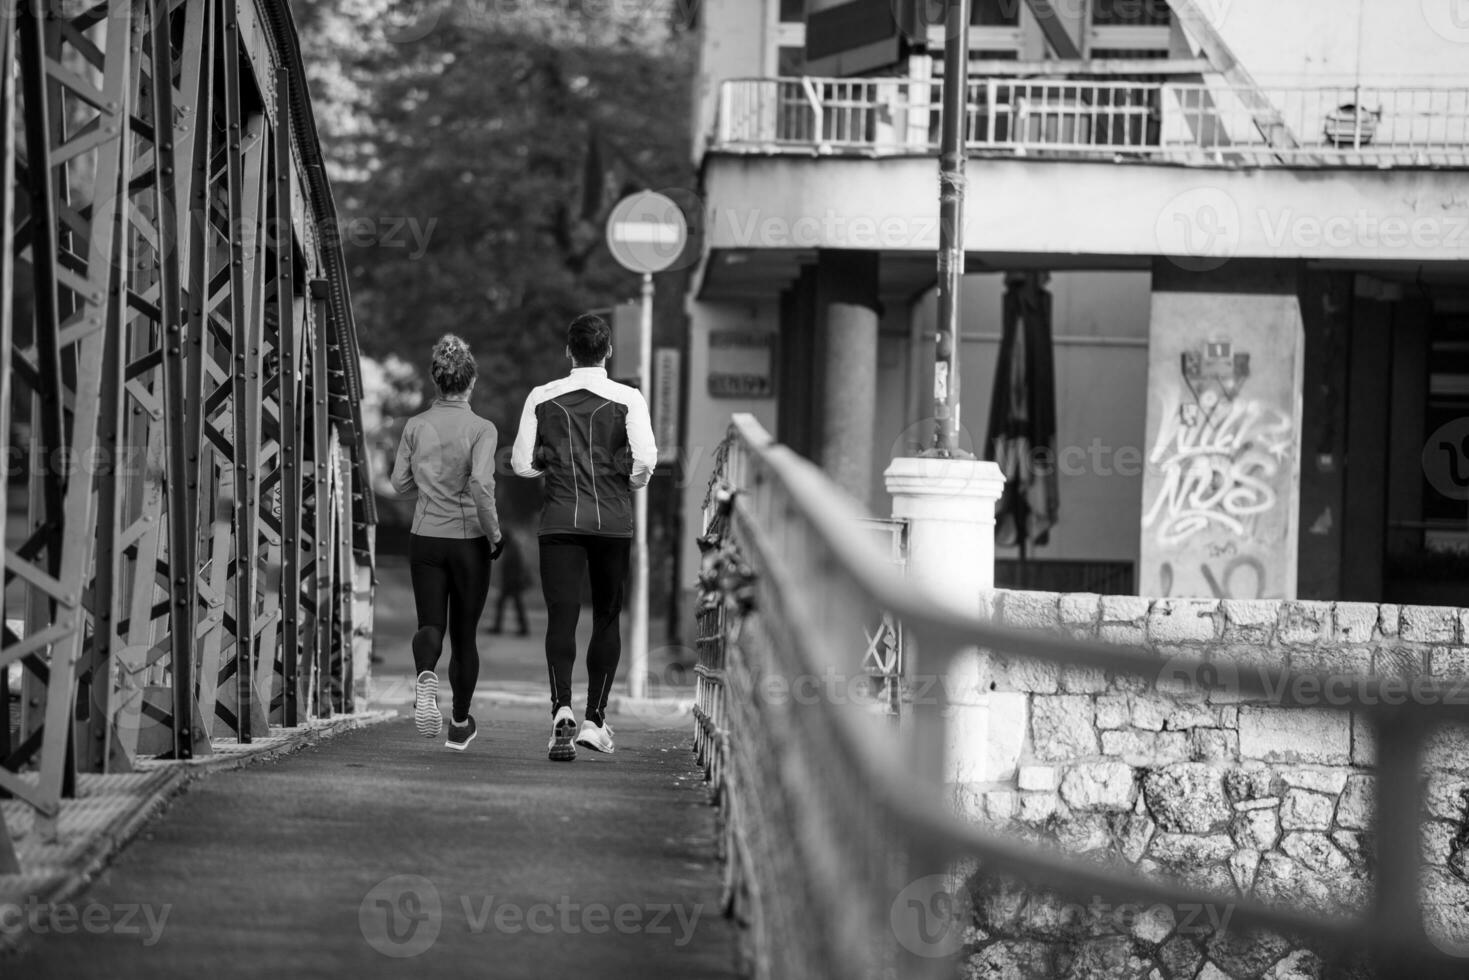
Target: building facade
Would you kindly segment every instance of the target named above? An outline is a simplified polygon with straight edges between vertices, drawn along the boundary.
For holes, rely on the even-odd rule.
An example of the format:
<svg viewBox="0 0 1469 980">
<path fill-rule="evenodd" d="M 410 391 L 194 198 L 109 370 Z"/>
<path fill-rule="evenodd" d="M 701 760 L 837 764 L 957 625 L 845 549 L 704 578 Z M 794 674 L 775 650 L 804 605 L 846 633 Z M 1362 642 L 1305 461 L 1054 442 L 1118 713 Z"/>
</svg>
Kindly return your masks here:
<svg viewBox="0 0 1469 980">
<path fill-rule="evenodd" d="M 959 363 L 961 442 L 983 458 L 1007 283 L 1037 283 L 1049 293 L 1054 359 L 1059 519 L 1044 546 L 999 550 L 999 584 L 1074 591 L 1465 604 L 1469 569 L 1469 23 L 1453 0 L 974 0 L 969 48 L 966 256 Z M 924 449 L 933 429 L 939 107 L 944 28 L 900 0 L 707 0 L 700 6 L 701 56 L 692 137 L 705 208 L 703 253 L 688 296 L 690 341 L 683 568 L 695 568 L 700 504 L 715 450 L 732 412 L 749 411 L 880 515 L 890 509 L 881 476 L 891 458 Z"/>
</svg>

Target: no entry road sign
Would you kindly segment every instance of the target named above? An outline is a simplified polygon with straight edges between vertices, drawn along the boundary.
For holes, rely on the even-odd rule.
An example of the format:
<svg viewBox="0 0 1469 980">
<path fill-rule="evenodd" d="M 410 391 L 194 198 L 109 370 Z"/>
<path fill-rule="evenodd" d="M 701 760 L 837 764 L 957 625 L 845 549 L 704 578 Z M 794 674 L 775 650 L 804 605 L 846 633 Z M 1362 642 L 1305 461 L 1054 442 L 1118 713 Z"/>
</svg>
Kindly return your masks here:
<svg viewBox="0 0 1469 980">
<path fill-rule="evenodd" d="M 688 230 L 682 211 L 676 203 L 667 197 L 651 191 L 644 191 L 625 198 L 614 209 L 607 226 L 607 241 L 613 257 L 630 272 L 650 274 L 666 270 L 678 260 L 687 242 Z"/>
</svg>

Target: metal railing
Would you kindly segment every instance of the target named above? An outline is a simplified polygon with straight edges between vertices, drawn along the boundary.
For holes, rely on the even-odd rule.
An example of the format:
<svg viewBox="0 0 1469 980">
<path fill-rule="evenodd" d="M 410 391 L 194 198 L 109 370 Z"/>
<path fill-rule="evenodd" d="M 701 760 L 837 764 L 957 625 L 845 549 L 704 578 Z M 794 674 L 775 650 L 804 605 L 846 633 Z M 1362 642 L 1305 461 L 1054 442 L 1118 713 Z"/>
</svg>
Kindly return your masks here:
<svg viewBox="0 0 1469 980">
<path fill-rule="evenodd" d="M 972 152 L 1138 160 L 1198 165 L 1463 166 L 1469 162 L 1469 89 L 1315 87 L 1240 89 L 1221 83 L 984 79 L 971 81 L 968 97 L 967 143 Z M 938 81 L 895 78 L 834 79 L 803 77 L 728 80 L 723 83 L 712 150 L 757 153 L 933 153 L 938 147 L 940 92 Z"/>
<path fill-rule="evenodd" d="M 836 683 L 802 698 L 802 682 L 847 678 L 860 670 L 851 642 L 869 610 L 884 609 L 905 623 L 907 677 L 946 677 L 958 653 L 980 647 L 1003 656 L 1158 678 L 1161 661 L 1149 651 L 999 627 L 932 601 L 896 572 L 860 529 L 868 519 L 815 466 L 774 441 L 750 416 L 736 416 L 706 501 L 695 742 L 723 817 L 727 907 L 747 927 L 752 971 L 756 977 L 935 977 L 955 975 L 955 963 L 911 941 L 897 925 L 914 883 L 967 866 L 1079 898 L 1203 907 L 1228 901 L 1232 928 L 1261 928 L 1370 957 L 1382 976 L 1462 977 L 1465 961 L 1438 950 L 1426 938 L 1419 902 L 1419 760 L 1426 733 L 1437 723 L 1469 720 L 1469 709 L 1433 683 L 1424 685 L 1421 702 L 1403 707 L 1376 678 L 1360 678 L 1355 699 L 1330 709 L 1362 712 L 1375 725 L 1378 763 L 1375 826 L 1375 887 L 1366 918 L 1321 917 L 1147 878 L 1034 846 L 953 816 L 942 776 L 947 724 L 944 685 L 906 707 L 904 720 L 896 727 Z M 1321 706 L 1298 697 L 1300 676 L 1268 669 L 1239 676 L 1239 694 L 1294 709 Z M 1170 677 L 1213 677 L 1205 663 L 1168 659 Z"/>
</svg>

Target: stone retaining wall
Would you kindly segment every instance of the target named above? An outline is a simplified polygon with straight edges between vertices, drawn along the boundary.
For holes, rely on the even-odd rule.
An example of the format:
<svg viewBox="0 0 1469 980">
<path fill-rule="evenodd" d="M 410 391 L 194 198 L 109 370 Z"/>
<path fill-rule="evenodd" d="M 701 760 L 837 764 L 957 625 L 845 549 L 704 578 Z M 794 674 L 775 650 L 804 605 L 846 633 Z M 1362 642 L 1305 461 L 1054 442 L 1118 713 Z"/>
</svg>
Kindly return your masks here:
<svg viewBox="0 0 1469 980">
<path fill-rule="evenodd" d="M 1062 848 L 1188 881 L 1223 897 L 1252 896 L 1267 903 L 1325 912 L 1360 911 L 1371 901 L 1373 738 L 1366 720 L 1329 706 L 1353 692 L 1352 677 L 1393 677 L 1408 702 L 1416 679 L 1469 680 L 1469 610 L 1351 603 L 1165 599 L 997 591 L 986 596 L 994 620 L 1003 625 L 1147 647 L 1160 657 L 1156 677 L 1123 676 L 991 656 L 984 663 L 989 749 L 1005 755 L 989 765 L 990 782 L 960 784 L 960 805 L 969 815 Z M 969 961 L 975 976 L 1282 977 L 1323 975 L 1320 952 L 1294 946 L 1278 937 L 1241 938 L 1225 929 L 1185 929 L 1180 910 L 1157 909 L 1116 929 L 1056 921 L 1054 896 L 1033 894 L 1018 901 L 1010 886 L 980 877 L 975 882 L 977 922 Z M 1435 937 L 1469 942 L 1469 865 L 1469 727 L 1437 728 L 1424 753 L 1427 807 L 1421 832 L 1424 919 Z M 1296 693 L 1319 699 L 1322 708 L 1286 708 L 1266 698 L 1243 698 L 1232 682 L 1241 672 L 1262 664 L 1329 676 L 1326 685 L 1299 687 Z M 1203 658 L 1212 669 L 1202 677 L 1183 676 L 1174 657 Z"/>
</svg>

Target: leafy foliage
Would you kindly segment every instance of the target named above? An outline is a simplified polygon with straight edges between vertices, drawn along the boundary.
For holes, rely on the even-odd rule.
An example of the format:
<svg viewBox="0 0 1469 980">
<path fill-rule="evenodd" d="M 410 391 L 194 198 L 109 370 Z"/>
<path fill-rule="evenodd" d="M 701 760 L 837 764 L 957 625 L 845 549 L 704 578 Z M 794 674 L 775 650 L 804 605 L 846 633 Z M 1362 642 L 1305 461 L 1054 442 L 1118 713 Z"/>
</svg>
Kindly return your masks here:
<svg viewBox="0 0 1469 980">
<path fill-rule="evenodd" d="M 364 353 L 422 364 L 435 337 L 452 330 L 470 341 L 480 365 L 475 407 L 510 433 L 529 387 L 563 371 L 564 325 L 578 313 L 635 296 L 637 280 L 614 263 L 603 242 L 603 222 L 619 196 L 634 189 L 687 187 L 691 182 L 687 125 L 693 51 L 685 0 L 465 0 L 424 5 L 393 0 L 321 0 L 297 12 L 312 71 L 313 95 L 331 162 Z"/>
</svg>

